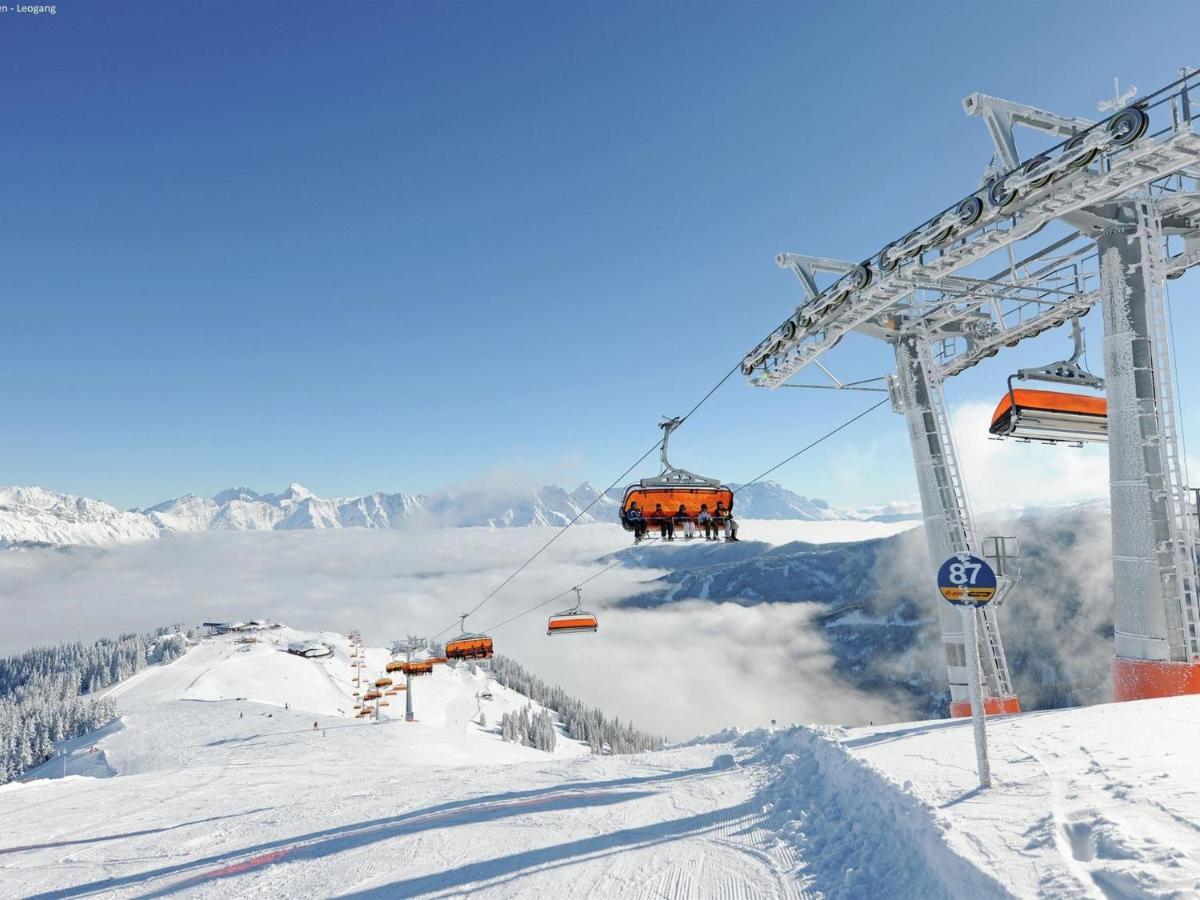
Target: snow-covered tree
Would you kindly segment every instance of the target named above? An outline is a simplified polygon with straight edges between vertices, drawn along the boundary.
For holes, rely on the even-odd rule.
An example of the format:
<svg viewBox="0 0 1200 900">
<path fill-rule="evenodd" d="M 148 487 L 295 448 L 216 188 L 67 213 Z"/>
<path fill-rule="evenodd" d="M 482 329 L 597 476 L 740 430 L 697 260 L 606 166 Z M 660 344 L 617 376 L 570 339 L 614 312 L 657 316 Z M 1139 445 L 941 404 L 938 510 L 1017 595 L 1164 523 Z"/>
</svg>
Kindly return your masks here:
<svg viewBox="0 0 1200 900">
<path fill-rule="evenodd" d="M 550 731 L 553 735 L 560 726 L 568 737 L 586 743 L 594 754 L 633 753 L 660 748 L 664 742 L 662 738 L 636 730 L 632 724 L 624 725 L 618 720 L 608 720 L 599 709 L 588 707 L 558 687 L 549 685 L 507 657 L 497 656 L 490 661 L 490 672 L 499 683 L 527 697 L 555 715 L 550 718 Z M 537 746 L 537 738 L 528 725 L 522 729 L 519 717 L 506 713 L 501 722 L 501 732 L 505 740 Z M 553 750 L 554 742 L 543 737 L 541 741 Z M 533 712 L 522 711 L 529 719 Z M 506 728 L 505 720 L 513 720 Z"/>
<path fill-rule="evenodd" d="M 118 715 L 114 699 L 85 697 L 141 670 L 148 664 L 173 660 L 188 650 L 187 638 L 171 629 L 162 627 L 150 635 L 127 634 L 115 639 L 103 639 L 88 645 L 78 642 L 36 648 L 16 656 L 0 658 L 0 784 L 6 783 L 53 756 L 55 742 L 85 734 L 114 719 Z"/>
</svg>

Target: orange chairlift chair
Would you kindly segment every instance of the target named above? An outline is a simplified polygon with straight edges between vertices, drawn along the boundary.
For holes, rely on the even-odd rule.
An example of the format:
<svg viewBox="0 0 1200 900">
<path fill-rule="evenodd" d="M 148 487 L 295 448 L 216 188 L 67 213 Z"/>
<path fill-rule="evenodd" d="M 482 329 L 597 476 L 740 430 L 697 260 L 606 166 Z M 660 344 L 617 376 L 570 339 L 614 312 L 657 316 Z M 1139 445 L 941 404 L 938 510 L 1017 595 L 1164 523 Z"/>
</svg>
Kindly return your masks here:
<svg viewBox="0 0 1200 900">
<path fill-rule="evenodd" d="M 598 628 L 598 621 L 596 615 L 581 608 L 581 590 L 578 586 L 573 588 L 576 594 L 576 603 L 572 608 L 554 614 L 549 617 L 547 628 L 547 636 L 584 632 L 596 632 Z"/>
<path fill-rule="evenodd" d="M 433 671 L 433 663 L 428 660 L 413 660 L 415 661 L 402 663 L 401 670 L 405 675 L 414 677 L 427 675 L 431 675 Z"/>
<path fill-rule="evenodd" d="M 490 636 L 482 634 L 473 634 L 465 632 L 465 620 L 468 614 L 461 614 L 460 619 L 461 635 L 445 643 L 445 657 L 449 660 L 471 660 L 491 658 L 494 654 L 493 642 Z"/>
<path fill-rule="evenodd" d="M 1008 379 L 1008 391 L 996 407 L 989 430 L 992 435 L 1003 438 L 1010 437 L 1020 440 L 1053 443 L 1065 442 L 1080 446 L 1084 442 L 1107 442 L 1107 403 L 1104 397 L 1057 390 L 1033 390 L 1013 387 L 1013 379 L 1076 385 L 1102 390 L 1105 380 L 1088 372 L 1080 363 L 1084 348 L 1082 329 L 1077 318 L 1072 320 L 1074 352 L 1070 359 L 1035 368 L 1019 370 Z"/>
<path fill-rule="evenodd" d="M 661 472 L 657 477 L 644 479 L 627 487 L 620 508 L 620 521 L 625 530 L 634 532 L 635 528 L 628 520 L 627 513 L 633 503 L 637 503 L 649 529 L 656 525 L 648 518 L 658 503 L 667 514 L 674 516 L 681 504 L 692 518 L 698 515 L 701 504 L 706 504 L 710 513 L 714 512 L 718 502 L 723 503 L 726 510 L 732 514 L 734 499 L 734 492 L 718 480 L 709 478 L 672 466 L 667 455 L 670 434 L 684 421 L 679 416 L 659 422 L 663 437 L 660 447 Z"/>
</svg>

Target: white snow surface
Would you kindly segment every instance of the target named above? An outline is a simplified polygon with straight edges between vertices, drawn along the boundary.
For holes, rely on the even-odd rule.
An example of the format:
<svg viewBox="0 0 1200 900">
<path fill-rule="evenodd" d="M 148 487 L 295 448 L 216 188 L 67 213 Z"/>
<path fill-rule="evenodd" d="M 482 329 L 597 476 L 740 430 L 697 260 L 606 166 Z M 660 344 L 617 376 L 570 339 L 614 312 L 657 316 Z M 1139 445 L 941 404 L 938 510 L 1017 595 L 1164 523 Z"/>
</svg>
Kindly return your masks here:
<svg viewBox="0 0 1200 900">
<path fill-rule="evenodd" d="M 523 707 L 526 699 L 491 682 L 485 671 L 439 667 L 433 676 L 414 680 L 415 723 L 403 722 L 403 695 L 396 695 L 381 722 L 352 719 L 348 642 L 337 634 L 318 635 L 336 647 L 333 660 L 305 660 L 279 651 L 287 641 L 318 638 L 283 629 L 258 636 L 271 643 L 239 644 L 231 637 L 208 639 L 168 666 L 151 668 L 112 689 L 122 709 L 121 722 L 67 744 L 69 758 L 52 760 L 21 782 L 0 788 L 0 896 L 106 896 L 531 896 L 800 896 L 789 848 L 772 835 L 769 818 L 754 799 L 761 773 L 754 769 L 712 768 L 714 750 L 706 746 L 628 757 L 595 757 L 562 734 L 553 754 L 502 742 L 496 730 L 502 712 Z M 372 674 L 389 658 L 385 650 L 366 651 Z M 480 707 L 488 714 L 488 727 L 477 724 Z M 492 700 L 476 698 L 487 686 Z"/>
<path fill-rule="evenodd" d="M 94 545 L 135 542 L 159 537 L 159 529 L 147 517 L 135 512 L 125 512 L 101 501 L 50 491 L 37 487 L 0 487 L 0 548 L 9 543 L 17 544 Z"/>
<path fill-rule="evenodd" d="M 228 637 L 206 640 L 177 662 L 147 670 L 112 689 L 124 713 L 119 722 L 67 744 L 67 760 L 53 760 L 20 782 L 0 788 L 0 896 L 224 896 L 771 897 L 1188 897 L 1200 895 L 1200 757 L 1200 696 L 990 718 L 994 787 L 977 790 L 970 721 L 937 721 L 864 728 L 731 729 L 660 752 L 599 758 L 564 737 L 553 755 L 501 742 L 494 728 L 502 710 L 522 707 L 525 699 L 492 683 L 484 670 L 444 669 L 414 683 L 417 723 L 403 723 L 399 703 L 378 723 L 347 718 L 352 690 L 345 638 L 278 629 L 247 645 Z M 305 660 L 279 651 L 287 641 L 316 639 L 335 646 L 332 660 Z M 389 657 L 378 649 L 366 651 L 372 673 Z M 481 706 L 492 724 L 476 725 Z M 494 700 L 476 699 L 486 685 Z"/>
</svg>

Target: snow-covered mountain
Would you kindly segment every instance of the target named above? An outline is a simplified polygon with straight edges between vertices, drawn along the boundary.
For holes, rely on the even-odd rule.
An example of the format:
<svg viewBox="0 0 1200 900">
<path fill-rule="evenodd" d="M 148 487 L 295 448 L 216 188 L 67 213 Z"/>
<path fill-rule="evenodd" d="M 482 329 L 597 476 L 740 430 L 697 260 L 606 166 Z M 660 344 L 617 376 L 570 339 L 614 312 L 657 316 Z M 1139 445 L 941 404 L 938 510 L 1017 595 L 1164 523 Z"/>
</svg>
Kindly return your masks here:
<svg viewBox="0 0 1200 900">
<path fill-rule="evenodd" d="M 100 545 L 152 539 L 163 534 L 221 530 L 286 530 L 339 528 L 464 527 L 563 526 L 578 516 L 580 523 L 615 522 L 621 497 L 617 490 L 601 496 L 599 490 L 587 482 L 572 490 L 553 485 L 527 489 L 482 489 L 422 495 L 379 492 L 352 498 L 321 498 L 296 482 L 280 493 L 262 494 L 244 486 L 227 489 L 207 498 L 188 494 L 144 509 L 123 511 L 103 502 L 32 487 L 0 488 L 0 545 Z M 738 509 L 743 517 L 819 521 L 860 519 L 864 516 L 838 511 L 822 500 L 805 498 L 777 484 L 766 482 L 749 486 L 737 496 Z"/>
<path fill-rule="evenodd" d="M 138 541 L 158 537 L 160 530 L 150 518 L 137 512 L 123 511 L 101 501 L 51 491 L 36 487 L 0 487 L 0 547 L 15 545 L 97 545 Z"/>
</svg>

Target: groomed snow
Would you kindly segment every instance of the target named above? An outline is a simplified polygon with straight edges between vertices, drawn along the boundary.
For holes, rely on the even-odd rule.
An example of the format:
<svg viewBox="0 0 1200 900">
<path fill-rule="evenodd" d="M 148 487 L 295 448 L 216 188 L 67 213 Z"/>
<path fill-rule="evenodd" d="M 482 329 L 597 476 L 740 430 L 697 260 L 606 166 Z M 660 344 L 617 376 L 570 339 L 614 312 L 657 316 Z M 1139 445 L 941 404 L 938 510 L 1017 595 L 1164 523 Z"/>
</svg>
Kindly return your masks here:
<svg viewBox="0 0 1200 900">
<path fill-rule="evenodd" d="M 502 742 L 494 728 L 476 725 L 480 705 L 495 724 L 503 711 L 523 707 L 525 699 L 492 683 L 486 673 L 440 668 L 435 676 L 413 680 L 417 723 L 404 723 L 402 695 L 380 723 L 349 718 L 351 672 L 344 639 L 323 634 L 336 647 L 334 661 L 300 659 L 263 644 L 239 645 L 230 637 L 208 640 L 174 663 L 146 671 L 114 689 L 124 713 L 122 722 L 71 744 L 68 761 L 53 760 L 22 782 L 0 788 L 0 895 L 38 897 L 125 896 L 448 896 L 802 896 L 793 879 L 791 850 L 774 836 L 756 795 L 760 774 L 754 769 L 712 766 L 721 747 L 701 746 L 631 757 L 596 757 L 561 735 L 553 755 Z M 387 659 L 385 651 L 370 650 L 372 673 Z M 298 639 L 295 631 L 271 632 L 282 642 Z M 486 685 L 493 700 L 476 699 Z"/>
<path fill-rule="evenodd" d="M 490 683 L 485 671 L 443 669 L 416 684 L 418 723 L 348 719 L 351 671 L 344 638 L 279 629 L 264 643 L 240 645 L 232 638 L 210 639 L 167 667 L 151 668 L 113 689 L 125 712 L 122 721 L 69 744 L 69 759 L 51 761 L 24 781 L 0 788 L 0 894 L 7 896 L 480 896 L 761 897 L 1187 897 L 1200 895 L 1199 697 L 997 717 L 989 721 L 994 788 L 977 790 L 970 722 L 950 720 L 853 729 L 799 727 L 725 732 L 662 751 L 626 757 L 596 757 L 564 738 L 553 755 L 501 742 L 493 727 L 502 710 L 523 706 L 524 699 Z M 332 660 L 307 660 L 281 653 L 275 643 L 319 637 L 336 648 Z M 370 672 L 383 665 L 387 653 L 369 650 Z M 476 725 L 480 705 L 494 725 Z M 495 700 L 476 698 L 485 685 Z"/>
</svg>

